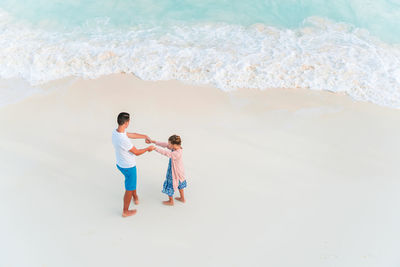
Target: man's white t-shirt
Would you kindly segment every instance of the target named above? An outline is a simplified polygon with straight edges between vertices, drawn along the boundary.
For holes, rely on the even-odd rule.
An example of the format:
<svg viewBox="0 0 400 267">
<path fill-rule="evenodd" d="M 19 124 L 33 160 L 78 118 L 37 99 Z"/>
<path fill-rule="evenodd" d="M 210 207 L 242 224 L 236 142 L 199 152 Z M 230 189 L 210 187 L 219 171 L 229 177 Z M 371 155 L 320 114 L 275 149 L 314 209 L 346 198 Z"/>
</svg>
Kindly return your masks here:
<svg viewBox="0 0 400 267">
<path fill-rule="evenodd" d="M 116 161 L 118 166 L 122 168 L 130 168 L 136 166 L 136 162 L 135 155 L 128 150 L 131 150 L 133 146 L 128 137 L 126 133 L 127 132 L 120 133 L 115 129 L 112 134 L 112 142 L 114 146 L 116 155 Z"/>
</svg>

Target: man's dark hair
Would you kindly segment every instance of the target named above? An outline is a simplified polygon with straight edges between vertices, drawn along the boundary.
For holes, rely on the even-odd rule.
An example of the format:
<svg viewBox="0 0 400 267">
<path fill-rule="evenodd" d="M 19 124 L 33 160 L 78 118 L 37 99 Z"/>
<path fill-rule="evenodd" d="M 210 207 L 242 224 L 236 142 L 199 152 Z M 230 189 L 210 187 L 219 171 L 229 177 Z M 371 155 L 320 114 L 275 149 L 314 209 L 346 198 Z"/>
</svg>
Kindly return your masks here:
<svg viewBox="0 0 400 267">
<path fill-rule="evenodd" d="M 125 112 L 122 112 L 118 115 L 117 120 L 118 125 L 122 125 L 126 123 L 126 122 L 130 120 L 130 116 L 129 113 Z"/>
</svg>

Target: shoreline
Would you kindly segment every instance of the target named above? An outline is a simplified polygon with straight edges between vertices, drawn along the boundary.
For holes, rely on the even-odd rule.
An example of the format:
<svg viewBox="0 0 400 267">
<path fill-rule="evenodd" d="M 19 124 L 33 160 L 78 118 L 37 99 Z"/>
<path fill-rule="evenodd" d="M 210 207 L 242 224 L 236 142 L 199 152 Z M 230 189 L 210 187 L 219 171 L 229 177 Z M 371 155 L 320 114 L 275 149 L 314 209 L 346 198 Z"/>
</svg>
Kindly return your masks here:
<svg viewBox="0 0 400 267">
<path fill-rule="evenodd" d="M 173 83 L 187 86 L 187 88 L 212 88 L 218 90 L 227 95 L 243 95 L 243 91 L 254 95 L 255 94 L 264 95 L 266 92 L 274 94 L 280 94 L 276 91 L 290 92 L 296 95 L 303 94 L 315 99 L 319 97 L 322 101 L 331 95 L 336 98 L 344 98 L 335 100 L 336 101 L 344 101 L 347 103 L 354 103 L 356 108 L 357 104 L 364 105 L 372 105 L 380 108 L 392 110 L 400 110 L 399 108 L 392 107 L 374 103 L 373 102 L 353 99 L 350 95 L 345 92 L 337 92 L 323 89 L 317 90 L 306 88 L 297 87 L 295 88 L 265 88 L 261 89 L 240 87 L 232 90 L 226 91 L 209 84 L 197 84 L 186 81 L 174 80 L 144 80 L 130 73 L 120 73 L 116 74 L 103 75 L 94 79 L 72 76 L 54 80 L 38 85 L 28 85 L 26 81 L 19 79 L 5 79 L 0 80 L 0 86 L 7 87 L 14 87 L 8 81 L 17 81 L 24 84 L 25 87 L 31 87 L 32 92 L 24 93 L 27 95 L 22 98 L 13 100 L 7 104 L 0 105 L 0 109 L 11 105 L 18 104 L 28 98 L 47 94 L 55 90 L 63 90 L 74 86 L 74 83 L 88 81 L 98 81 L 96 80 L 112 77 L 127 77 L 133 81 L 140 81 L 146 83 Z M 290 94 L 285 94 L 288 99 L 296 98 L 289 95 Z M 296 105 L 295 101 L 291 101 L 291 105 L 297 106 Z"/>
<path fill-rule="evenodd" d="M 350 97 L 327 92 L 304 89 L 275 89 L 263 90 L 242 89 L 227 93 L 213 87 L 188 85 L 175 81 L 143 81 L 131 75 L 111 75 L 92 80 L 78 80 L 64 87 L 52 90 L 56 84 L 48 84 L 43 93 L 34 95 L 20 102 L 0 108 L 0 209 L 3 215 L 0 221 L 0 234 L 7 243 L 0 245 L 4 254 L 0 260 L 1 266 L 120 266 L 133 257 L 132 263 L 148 266 L 301 266 L 396 266 L 398 259 L 400 211 L 394 206 L 400 199 L 400 186 L 398 160 L 400 156 L 400 111 L 369 103 L 353 101 Z M 116 127 L 115 117 L 121 110 L 131 113 L 133 120 L 128 130 L 147 134 L 157 140 L 165 140 L 171 133 L 182 136 L 187 179 L 186 204 L 176 203 L 173 208 L 160 204 L 166 197 L 160 192 L 168 163 L 165 158 L 153 152 L 137 158 L 139 207 L 137 215 L 125 219 L 121 218 L 123 187 L 122 177 L 116 168 L 110 132 Z M 145 147 L 144 142 L 135 142 L 136 147 Z"/>
</svg>

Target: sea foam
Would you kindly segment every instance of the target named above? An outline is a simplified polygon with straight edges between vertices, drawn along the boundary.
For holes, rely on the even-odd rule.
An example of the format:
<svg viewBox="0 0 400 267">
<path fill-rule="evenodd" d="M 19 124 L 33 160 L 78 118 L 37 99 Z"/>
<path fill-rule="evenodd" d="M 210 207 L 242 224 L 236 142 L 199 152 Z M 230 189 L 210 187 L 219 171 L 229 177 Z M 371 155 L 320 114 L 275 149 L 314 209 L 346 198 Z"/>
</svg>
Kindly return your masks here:
<svg viewBox="0 0 400 267">
<path fill-rule="evenodd" d="M 314 90 L 326 90 L 346 93 L 355 100 L 366 101 L 389 107 L 400 108 L 400 46 L 396 44 L 388 44 L 370 35 L 368 31 L 343 23 L 338 23 L 319 17 L 309 17 L 298 29 L 289 29 L 273 27 L 261 24 L 246 26 L 218 23 L 178 24 L 167 28 L 153 27 L 134 27 L 110 30 L 99 27 L 80 27 L 70 31 L 55 31 L 39 29 L 14 20 L 4 11 L 0 15 L 0 79 L 22 78 L 32 85 L 39 85 L 46 82 L 70 76 L 92 78 L 115 73 L 131 73 L 145 80 L 166 80 L 175 79 L 196 84 L 211 84 L 223 90 L 232 90 L 236 88 L 308 88 Z"/>
</svg>

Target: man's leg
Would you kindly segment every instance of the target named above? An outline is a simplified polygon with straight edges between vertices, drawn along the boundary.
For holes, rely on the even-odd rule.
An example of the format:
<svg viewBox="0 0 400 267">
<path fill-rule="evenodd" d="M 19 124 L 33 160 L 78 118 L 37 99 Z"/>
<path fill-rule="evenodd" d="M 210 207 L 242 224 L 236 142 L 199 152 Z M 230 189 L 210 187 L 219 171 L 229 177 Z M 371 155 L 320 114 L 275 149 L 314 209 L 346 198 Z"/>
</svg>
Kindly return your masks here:
<svg viewBox="0 0 400 267">
<path fill-rule="evenodd" d="M 125 191 L 124 198 L 123 200 L 124 204 L 122 216 L 125 217 L 131 216 L 135 214 L 137 212 L 136 209 L 132 210 L 129 210 L 130 203 L 132 199 L 133 193 L 133 191 Z"/>
<path fill-rule="evenodd" d="M 137 205 L 139 204 L 139 200 L 136 192 L 138 191 L 134 190 L 132 191 L 133 193 L 133 200 L 136 206 Z"/>
</svg>

